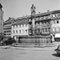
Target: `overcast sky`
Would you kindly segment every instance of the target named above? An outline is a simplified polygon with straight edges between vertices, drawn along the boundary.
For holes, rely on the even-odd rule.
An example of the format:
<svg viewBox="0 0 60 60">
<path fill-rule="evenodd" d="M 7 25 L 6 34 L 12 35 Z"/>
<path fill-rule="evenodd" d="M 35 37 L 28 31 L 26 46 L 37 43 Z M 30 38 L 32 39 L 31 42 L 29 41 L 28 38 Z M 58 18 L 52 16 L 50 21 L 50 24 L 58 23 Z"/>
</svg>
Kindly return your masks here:
<svg viewBox="0 0 60 60">
<path fill-rule="evenodd" d="M 7 20 L 9 18 L 7 17 L 12 17 L 16 18 L 28 15 L 30 15 L 31 11 L 30 10 L 31 5 L 34 4 L 36 8 L 36 13 L 41 12 L 46 12 L 48 10 L 60 10 L 60 1 L 58 0 L 0 0 L 0 2 L 3 6 L 4 16 L 4 20 Z"/>
</svg>

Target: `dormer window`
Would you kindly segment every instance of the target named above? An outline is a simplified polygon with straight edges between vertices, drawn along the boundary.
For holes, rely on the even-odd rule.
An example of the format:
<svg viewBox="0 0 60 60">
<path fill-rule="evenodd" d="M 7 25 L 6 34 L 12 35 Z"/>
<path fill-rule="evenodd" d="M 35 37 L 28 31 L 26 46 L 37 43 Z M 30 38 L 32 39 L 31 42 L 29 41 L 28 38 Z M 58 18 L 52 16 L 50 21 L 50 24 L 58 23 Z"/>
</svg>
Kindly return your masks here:
<svg viewBox="0 0 60 60">
<path fill-rule="evenodd" d="M 53 17 L 55 17 L 55 14 L 53 14 Z"/>
</svg>

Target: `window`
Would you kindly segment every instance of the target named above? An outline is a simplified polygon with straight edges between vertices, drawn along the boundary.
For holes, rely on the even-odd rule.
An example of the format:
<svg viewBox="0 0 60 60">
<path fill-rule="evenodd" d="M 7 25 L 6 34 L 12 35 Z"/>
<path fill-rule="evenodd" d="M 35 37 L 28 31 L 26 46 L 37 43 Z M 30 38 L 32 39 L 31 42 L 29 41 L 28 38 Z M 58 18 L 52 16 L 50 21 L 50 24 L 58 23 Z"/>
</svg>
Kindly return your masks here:
<svg viewBox="0 0 60 60">
<path fill-rule="evenodd" d="M 53 14 L 53 17 L 55 17 L 55 14 Z"/>
<path fill-rule="evenodd" d="M 24 23 L 23 26 L 24 28 Z"/>
<path fill-rule="evenodd" d="M 18 33 L 18 30 L 16 30 L 16 33 Z"/>
<path fill-rule="evenodd" d="M 16 24 L 15 27 L 16 29 Z"/>
<path fill-rule="evenodd" d="M 50 14 L 50 18 L 54 17 L 52 16 L 54 15 Z"/>
<path fill-rule="evenodd" d="M 47 16 L 42 17 L 45 19 L 46 19 L 49 17 Z"/>
<path fill-rule="evenodd" d="M 44 18 L 45 17 L 40 17 L 40 20 Z"/>
<path fill-rule="evenodd" d="M 25 28 L 25 23 L 24 26 Z"/>
<path fill-rule="evenodd" d="M 53 32 L 55 32 L 55 27 L 51 28 L 53 29 Z"/>
<path fill-rule="evenodd" d="M 15 33 L 15 30 L 13 30 L 13 33 Z"/>
<path fill-rule="evenodd" d="M 22 29 L 22 32 L 24 32 L 24 29 Z"/>
<path fill-rule="evenodd" d="M 27 24 L 26 25 L 27 27 Z"/>
<path fill-rule="evenodd" d="M 18 27 L 18 25 L 15 26 Z"/>
<path fill-rule="evenodd" d="M 19 33 L 21 33 L 21 30 L 19 30 Z"/>
<path fill-rule="evenodd" d="M 18 26 L 19 28 L 19 25 Z"/>
<path fill-rule="evenodd" d="M 42 25 L 41 21 L 40 24 L 41 25 Z"/>
<path fill-rule="evenodd" d="M 15 28 L 15 25 L 12 27 Z"/>
<path fill-rule="evenodd" d="M 55 20 L 54 22 L 56 25 L 57 21 L 57 20 Z"/>
<path fill-rule="evenodd" d="M 60 17 L 60 13 L 59 13 L 55 15 L 58 17 Z"/>
<path fill-rule="evenodd" d="M 40 24 L 40 22 L 37 23 Z"/>
<path fill-rule="evenodd" d="M 42 28 L 42 32 L 47 32 L 47 29 L 46 28 Z"/>
<path fill-rule="evenodd" d="M 37 21 L 36 23 L 37 27 L 39 25 Z"/>
<path fill-rule="evenodd" d="M 56 22 L 59 23 L 59 21 Z"/>
<path fill-rule="evenodd" d="M 21 27 L 21 25 L 18 26 Z"/>
<path fill-rule="evenodd" d="M 14 26 L 11 27 L 14 28 Z"/>
<path fill-rule="evenodd" d="M 45 28 L 45 32 L 47 32 L 47 29 L 49 28 Z"/>
<path fill-rule="evenodd" d="M 31 20 L 32 19 L 29 19 L 29 23 Z"/>
<path fill-rule="evenodd" d="M 22 28 L 22 25 L 21 26 Z"/>
<path fill-rule="evenodd" d="M 25 31 L 27 32 L 27 28 Z"/>
<path fill-rule="evenodd" d="M 56 30 L 56 32 L 59 32 L 59 27 L 57 27 Z"/>
<path fill-rule="evenodd" d="M 40 29 L 38 29 L 40 28 L 36 29 L 35 33 L 38 35 L 40 34 Z"/>
</svg>

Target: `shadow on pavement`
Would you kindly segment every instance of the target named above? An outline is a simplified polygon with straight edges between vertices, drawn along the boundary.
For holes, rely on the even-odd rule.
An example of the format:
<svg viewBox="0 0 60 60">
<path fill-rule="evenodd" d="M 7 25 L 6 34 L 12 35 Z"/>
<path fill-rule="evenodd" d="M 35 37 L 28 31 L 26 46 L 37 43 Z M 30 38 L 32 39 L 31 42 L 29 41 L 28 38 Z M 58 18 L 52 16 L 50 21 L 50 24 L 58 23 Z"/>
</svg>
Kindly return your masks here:
<svg viewBox="0 0 60 60">
<path fill-rule="evenodd" d="M 56 53 L 53 53 L 55 54 L 51 54 L 56 57 L 60 57 L 60 55 Z"/>
</svg>

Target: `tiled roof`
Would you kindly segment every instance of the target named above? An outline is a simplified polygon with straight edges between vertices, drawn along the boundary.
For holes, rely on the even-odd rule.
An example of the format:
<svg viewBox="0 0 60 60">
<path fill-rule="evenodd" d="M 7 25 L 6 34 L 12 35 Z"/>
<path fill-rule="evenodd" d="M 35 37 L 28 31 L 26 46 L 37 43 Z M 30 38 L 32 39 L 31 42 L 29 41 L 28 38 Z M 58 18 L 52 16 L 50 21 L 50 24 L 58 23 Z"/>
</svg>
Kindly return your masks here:
<svg viewBox="0 0 60 60">
<path fill-rule="evenodd" d="M 60 13 L 60 10 L 53 10 L 55 11 L 44 12 L 46 13 L 41 13 L 34 15 L 35 17 L 42 16 L 46 16 L 51 14 Z"/>
<path fill-rule="evenodd" d="M 15 20 L 27 19 L 28 19 L 32 16 L 30 15 L 26 15 L 28 16 L 19 17 Z"/>
<path fill-rule="evenodd" d="M 20 17 L 16 19 L 12 18 L 9 18 L 9 19 L 5 21 L 5 23 L 14 21 L 17 22 L 13 24 L 22 24 L 26 23 L 24 24 L 28 23 L 29 19 L 29 18 L 33 17 L 31 15 L 27 15 L 27 16 Z M 55 11 L 50 11 L 42 13 L 36 14 L 35 13 L 34 17 L 38 17 L 47 16 L 51 14 L 58 13 L 60 13 L 60 10 L 53 10 Z M 47 20 L 56 19 L 60 19 L 60 17 L 54 18 L 56 17 L 53 18 L 41 19 L 41 22 L 43 20 Z"/>
<path fill-rule="evenodd" d="M 18 20 L 14 23 L 12 25 L 24 24 L 28 24 L 29 22 L 29 20 L 23 19 L 22 20 Z"/>
<path fill-rule="evenodd" d="M 42 13 L 35 14 L 34 17 L 38 17 L 41 16 L 39 17 L 46 16 L 47 16 L 51 14 L 60 13 L 60 10 L 55 10 L 53 11 L 49 11 Z M 16 20 L 21 19 L 27 19 L 31 18 L 31 15 L 27 15 L 29 16 L 25 16 L 17 18 Z"/>
<path fill-rule="evenodd" d="M 11 17 L 9 17 L 8 20 L 7 20 L 3 23 L 6 23 L 14 21 L 15 19 Z"/>
</svg>

